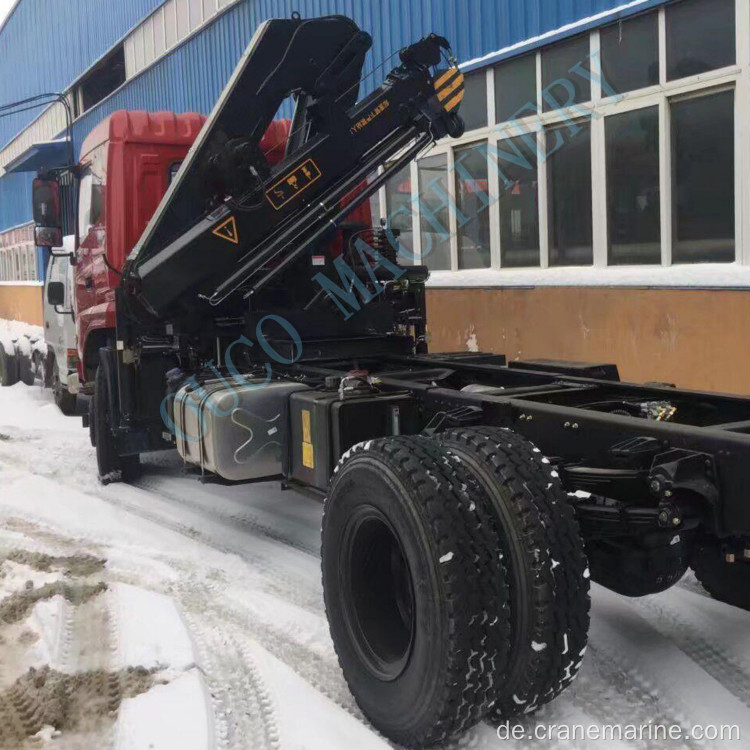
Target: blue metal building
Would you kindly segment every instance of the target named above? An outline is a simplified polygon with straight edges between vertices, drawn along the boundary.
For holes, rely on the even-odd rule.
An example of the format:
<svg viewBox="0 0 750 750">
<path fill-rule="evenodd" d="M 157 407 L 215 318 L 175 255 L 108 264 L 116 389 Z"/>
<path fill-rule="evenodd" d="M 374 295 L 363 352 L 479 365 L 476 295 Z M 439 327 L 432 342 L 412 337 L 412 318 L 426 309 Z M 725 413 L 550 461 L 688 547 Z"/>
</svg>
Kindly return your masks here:
<svg viewBox="0 0 750 750">
<path fill-rule="evenodd" d="M 268 17 L 287 16 L 295 9 L 305 16 L 336 13 L 350 15 L 375 38 L 369 65 L 378 71 L 400 47 L 432 30 L 451 39 L 459 61 L 467 62 L 561 29 L 559 36 L 580 32 L 586 26 L 575 24 L 615 9 L 615 16 L 635 12 L 656 3 L 652 0 L 633 3 L 620 0 L 293 0 L 125 0 L 78 0 L 74 3 L 61 3 L 56 0 L 19 0 L 0 31 L 0 106 L 44 92 L 74 92 L 76 84 L 118 45 L 130 44 L 143 21 L 165 26 L 163 41 L 147 66 L 132 65 L 127 78 L 114 92 L 76 118 L 73 132 L 76 145 L 98 121 L 119 108 L 162 109 L 208 113 L 258 24 Z M 0 179 L 0 232 L 30 221 L 29 174 L 2 175 Z M 39 116 L 39 108 L 0 118 L 0 152 Z M 175 25 L 174 35 L 166 31 L 168 24 Z M 365 84 L 377 81 L 377 71 Z M 60 134 L 48 132 L 47 139 Z M 498 60 L 489 57 L 484 64 Z"/>
</svg>

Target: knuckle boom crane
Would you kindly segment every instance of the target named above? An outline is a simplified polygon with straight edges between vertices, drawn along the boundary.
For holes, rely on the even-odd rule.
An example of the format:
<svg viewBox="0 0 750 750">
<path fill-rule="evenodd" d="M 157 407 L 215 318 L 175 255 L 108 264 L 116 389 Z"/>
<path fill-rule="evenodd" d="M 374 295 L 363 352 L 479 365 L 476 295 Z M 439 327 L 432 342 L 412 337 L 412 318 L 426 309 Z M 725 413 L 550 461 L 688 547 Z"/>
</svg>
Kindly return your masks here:
<svg viewBox="0 0 750 750">
<path fill-rule="evenodd" d="M 489 715 L 498 722 L 532 710 L 561 693 L 575 677 L 586 647 L 590 578 L 630 597 L 656 593 L 676 583 L 690 565 L 713 597 L 750 610 L 750 399 L 620 382 L 616 366 L 541 360 L 508 363 L 500 353 L 433 354 L 426 345 L 425 267 L 401 263 L 388 233 L 373 227 L 364 202 L 432 143 L 464 132 L 459 112 L 464 83 L 445 39 L 432 34 L 398 52 L 399 62 L 367 97 L 357 99 L 371 37 L 342 15 L 303 20 L 298 15 L 261 24 L 210 116 L 118 112 L 87 139 L 76 173 L 89 191 L 107 174 L 106 215 L 76 250 L 76 310 L 82 381 L 93 396 L 88 420 L 102 480 L 136 477 L 142 453 L 172 447 L 203 475 L 236 482 L 275 478 L 326 496 L 321 549 L 324 594 L 332 638 L 347 682 L 365 715 L 392 741 L 409 746 L 435 745 Z M 39 217 L 57 211 L 57 185 L 39 179 Z M 295 106 L 292 122 L 273 119 L 290 97 Z M 110 271 L 86 276 L 101 258 Z M 62 234 L 61 227 L 45 226 L 40 237 Z"/>
<path fill-rule="evenodd" d="M 337 16 L 303 21 L 299 18 L 270 20 L 261 25 L 159 208 L 130 257 L 124 275 L 124 284 L 150 312 L 161 317 L 201 300 L 216 308 L 241 289 L 245 297 L 257 295 L 272 281 L 283 275 L 313 244 L 330 235 L 356 207 L 369 198 L 393 174 L 436 139 L 464 132 L 457 110 L 463 95 L 463 76 L 451 61 L 448 41 L 433 34 L 399 52 L 400 63 L 370 95 L 357 102 L 364 58 L 373 41 L 349 19 Z M 293 94 L 297 104 L 282 161 L 270 168 L 259 145 L 281 103 Z M 387 162 L 391 163 L 342 207 L 342 200 Z M 445 60 L 451 66 L 436 78 L 431 72 Z"/>
</svg>

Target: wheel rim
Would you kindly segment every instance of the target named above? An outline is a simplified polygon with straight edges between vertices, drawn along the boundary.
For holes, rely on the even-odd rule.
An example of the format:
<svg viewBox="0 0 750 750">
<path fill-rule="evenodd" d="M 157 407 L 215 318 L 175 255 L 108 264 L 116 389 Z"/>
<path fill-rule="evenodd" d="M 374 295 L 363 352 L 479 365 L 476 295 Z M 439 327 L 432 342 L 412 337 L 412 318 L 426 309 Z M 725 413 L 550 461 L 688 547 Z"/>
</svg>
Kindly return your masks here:
<svg viewBox="0 0 750 750">
<path fill-rule="evenodd" d="M 375 507 L 367 506 L 358 510 L 351 518 L 343 540 L 341 566 L 344 615 L 351 640 L 360 660 L 372 675 L 383 681 L 393 681 L 405 670 L 412 650 L 415 628 L 415 609 L 412 577 L 399 539 L 388 519 Z"/>
</svg>

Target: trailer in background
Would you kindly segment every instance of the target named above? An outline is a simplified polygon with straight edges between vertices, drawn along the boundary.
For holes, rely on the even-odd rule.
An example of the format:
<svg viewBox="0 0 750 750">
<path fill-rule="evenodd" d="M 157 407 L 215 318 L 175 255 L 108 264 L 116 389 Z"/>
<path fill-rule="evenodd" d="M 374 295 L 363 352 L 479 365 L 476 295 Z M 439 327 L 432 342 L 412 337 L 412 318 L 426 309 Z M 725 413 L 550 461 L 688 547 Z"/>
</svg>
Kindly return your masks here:
<svg viewBox="0 0 750 750">
<path fill-rule="evenodd" d="M 76 413 L 77 397 L 80 387 L 77 365 L 79 360 L 76 342 L 76 328 L 74 310 L 74 267 L 70 260 L 75 249 L 75 237 L 72 235 L 64 237 L 62 248 L 55 248 L 48 262 L 44 292 L 44 338 L 47 344 L 45 356 L 35 363 L 37 372 L 45 385 L 53 390 L 56 404 L 65 415 L 72 415 Z"/>
<path fill-rule="evenodd" d="M 48 262 L 43 292 L 43 309 L 44 331 L 40 334 L 26 332 L 0 335 L 0 386 L 12 386 L 19 382 L 32 386 L 38 383 L 53 390 L 55 402 L 65 415 L 75 415 L 79 385 L 75 317 L 73 308 L 74 298 L 74 271 L 71 259 L 75 244 L 74 236 L 65 236 L 62 245 L 53 248 Z"/>
</svg>

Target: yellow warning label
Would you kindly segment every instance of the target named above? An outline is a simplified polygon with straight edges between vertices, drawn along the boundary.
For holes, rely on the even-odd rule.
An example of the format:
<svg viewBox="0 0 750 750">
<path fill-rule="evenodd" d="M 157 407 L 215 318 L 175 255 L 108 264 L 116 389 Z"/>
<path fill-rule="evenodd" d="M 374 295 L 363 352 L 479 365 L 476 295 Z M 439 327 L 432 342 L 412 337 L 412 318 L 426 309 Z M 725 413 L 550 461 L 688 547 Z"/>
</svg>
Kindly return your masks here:
<svg viewBox="0 0 750 750">
<path fill-rule="evenodd" d="M 310 186 L 321 177 L 321 171 L 312 159 L 307 159 L 306 161 L 278 181 L 270 188 L 266 192 L 267 199 L 274 209 L 279 210 L 287 203 Z"/>
<path fill-rule="evenodd" d="M 303 435 L 302 440 L 306 443 L 312 443 L 311 434 L 311 412 L 308 410 L 301 410 L 302 420 L 302 431 Z"/>
<path fill-rule="evenodd" d="M 302 462 L 306 468 L 315 469 L 314 456 L 314 449 L 312 444 L 307 442 L 303 442 L 302 447 Z"/>
<path fill-rule="evenodd" d="M 217 236 L 234 244 L 239 244 L 239 240 L 235 217 L 231 216 L 213 229 L 212 233 Z"/>
</svg>

